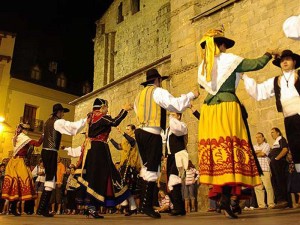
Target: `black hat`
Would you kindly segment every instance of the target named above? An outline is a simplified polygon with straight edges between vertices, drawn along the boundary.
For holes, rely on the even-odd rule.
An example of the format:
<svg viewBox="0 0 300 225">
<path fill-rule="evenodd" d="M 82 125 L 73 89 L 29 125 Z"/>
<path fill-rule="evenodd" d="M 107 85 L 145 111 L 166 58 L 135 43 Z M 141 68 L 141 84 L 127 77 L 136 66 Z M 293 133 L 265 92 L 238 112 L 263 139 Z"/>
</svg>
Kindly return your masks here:
<svg viewBox="0 0 300 225">
<path fill-rule="evenodd" d="M 93 105 L 93 108 L 100 108 L 104 105 L 107 105 L 107 101 L 103 99 L 97 98 L 96 98 Z"/>
<path fill-rule="evenodd" d="M 296 61 L 295 69 L 298 69 L 296 68 L 300 67 L 300 55 L 294 53 L 290 50 L 284 50 L 283 52 L 282 50 L 281 56 L 278 57 L 272 61 L 273 64 L 278 67 L 282 67 L 280 65 L 280 63 L 282 59 L 282 58 L 286 57 L 290 57 L 294 60 Z"/>
<path fill-rule="evenodd" d="M 60 103 L 58 103 L 54 105 L 53 106 L 52 114 L 54 114 L 58 112 L 59 111 L 68 112 L 71 111 L 67 108 L 64 108 Z"/>
<path fill-rule="evenodd" d="M 214 37 L 214 41 L 217 42 L 225 43 L 227 49 L 228 49 L 234 46 L 235 43 L 236 42 L 228 38 L 220 36 L 221 37 Z M 206 41 L 202 42 L 201 45 L 202 49 L 205 49 L 206 43 Z"/>
<path fill-rule="evenodd" d="M 146 73 L 146 81 L 141 83 L 141 85 L 145 85 L 144 86 L 152 82 L 157 78 L 162 78 L 160 79 L 164 80 L 168 78 L 168 76 L 161 76 L 156 69 L 152 68 L 153 69 L 149 69 Z"/>
</svg>

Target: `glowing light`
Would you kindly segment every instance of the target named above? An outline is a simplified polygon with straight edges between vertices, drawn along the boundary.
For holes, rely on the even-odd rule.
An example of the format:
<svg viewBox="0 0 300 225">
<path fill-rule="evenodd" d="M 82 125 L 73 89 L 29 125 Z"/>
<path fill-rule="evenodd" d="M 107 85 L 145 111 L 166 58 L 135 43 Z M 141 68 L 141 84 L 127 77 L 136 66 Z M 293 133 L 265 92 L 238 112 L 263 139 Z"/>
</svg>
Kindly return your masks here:
<svg viewBox="0 0 300 225">
<path fill-rule="evenodd" d="M 0 117 L 0 123 L 4 122 L 5 120 L 5 118 L 1 116 Z"/>
<path fill-rule="evenodd" d="M 4 129 L 4 127 L 1 123 L 0 126 L 0 134 Z"/>
</svg>

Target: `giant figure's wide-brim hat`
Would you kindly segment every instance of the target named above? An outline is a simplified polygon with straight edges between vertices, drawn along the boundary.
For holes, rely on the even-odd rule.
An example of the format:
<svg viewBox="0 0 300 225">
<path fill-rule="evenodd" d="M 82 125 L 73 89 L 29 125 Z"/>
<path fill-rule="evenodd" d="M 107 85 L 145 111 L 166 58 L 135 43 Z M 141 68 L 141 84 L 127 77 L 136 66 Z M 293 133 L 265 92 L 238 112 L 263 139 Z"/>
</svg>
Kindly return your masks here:
<svg viewBox="0 0 300 225">
<path fill-rule="evenodd" d="M 203 36 L 200 41 L 200 45 L 202 49 L 205 49 L 207 39 L 213 38 L 215 42 L 218 42 L 225 43 L 227 49 L 228 49 L 234 46 L 235 42 L 233 40 L 226 37 L 225 38 L 224 29 L 223 28 L 219 29 L 211 29 L 206 32 Z"/>
<path fill-rule="evenodd" d="M 168 76 L 161 76 L 157 70 L 158 69 L 151 69 L 147 71 L 146 74 L 146 81 L 142 82 L 141 85 L 145 86 L 150 83 L 151 83 L 157 78 L 162 78 L 160 79 L 164 80 L 168 78 Z"/>
<path fill-rule="evenodd" d="M 281 55 L 272 61 L 273 64 L 278 67 L 282 67 L 280 65 L 281 60 L 285 57 L 290 57 L 294 60 L 296 61 L 295 69 L 298 69 L 296 68 L 300 67 L 300 55 L 294 53 L 290 50 L 286 50 L 282 51 Z"/>
<path fill-rule="evenodd" d="M 221 41 L 219 42 L 225 43 L 227 49 L 228 49 L 234 46 L 235 43 L 236 42 L 231 39 L 225 37 L 219 36 L 215 37 L 214 38 L 214 39 L 216 42 Z M 206 41 L 205 41 L 200 44 L 202 49 L 205 49 L 206 43 Z"/>
</svg>

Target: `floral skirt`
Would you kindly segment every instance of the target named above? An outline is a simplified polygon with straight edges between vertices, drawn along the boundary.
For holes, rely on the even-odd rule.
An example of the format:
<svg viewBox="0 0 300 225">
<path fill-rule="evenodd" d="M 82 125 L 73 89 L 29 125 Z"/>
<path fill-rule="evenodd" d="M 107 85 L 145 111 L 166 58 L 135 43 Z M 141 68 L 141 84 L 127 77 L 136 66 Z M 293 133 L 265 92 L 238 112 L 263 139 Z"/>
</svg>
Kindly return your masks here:
<svg viewBox="0 0 300 225">
<path fill-rule="evenodd" d="M 200 183 L 221 186 L 227 185 L 234 186 L 255 186 L 261 183 L 255 161 L 250 148 L 247 132 L 242 116 L 240 107 L 237 102 L 222 102 L 221 104 L 209 105 L 204 104 L 201 109 L 199 125 L 199 141 L 198 148 L 200 177 Z"/>
<path fill-rule="evenodd" d="M 36 192 L 30 169 L 25 165 L 24 160 L 23 158 L 17 158 L 19 157 L 15 158 L 11 158 L 8 163 L 6 167 L 5 175 L 2 190 L 2 198 L 11 201 L 18 200 L 22 200 L 22 201 L 31 199 L 36 198 Z"/>
</svg>

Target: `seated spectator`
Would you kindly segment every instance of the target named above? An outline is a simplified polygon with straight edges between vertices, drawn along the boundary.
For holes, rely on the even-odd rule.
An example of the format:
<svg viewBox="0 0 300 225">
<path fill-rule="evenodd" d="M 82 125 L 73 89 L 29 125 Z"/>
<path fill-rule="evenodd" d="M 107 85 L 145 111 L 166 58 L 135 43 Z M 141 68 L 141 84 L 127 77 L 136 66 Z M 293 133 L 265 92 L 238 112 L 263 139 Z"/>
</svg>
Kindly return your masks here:
<svg viewBox="0 0 300 225">
<path fill-rule="evenodd" d="M 168 195 L 167 196 L 163 190 L 160 190 L 158 193 L 158 197 L 159 207 L 156 207 L 155 205 L 154 209 L 158 212 L 160 213 L 163 212 L 170 212 L 171 207 L 172 209 L 172 204 Z"/>
</svg>

